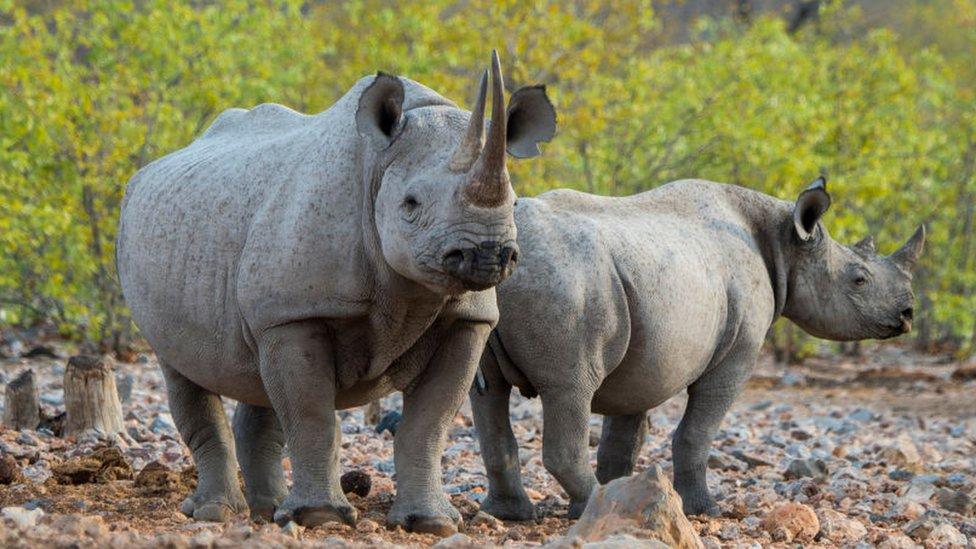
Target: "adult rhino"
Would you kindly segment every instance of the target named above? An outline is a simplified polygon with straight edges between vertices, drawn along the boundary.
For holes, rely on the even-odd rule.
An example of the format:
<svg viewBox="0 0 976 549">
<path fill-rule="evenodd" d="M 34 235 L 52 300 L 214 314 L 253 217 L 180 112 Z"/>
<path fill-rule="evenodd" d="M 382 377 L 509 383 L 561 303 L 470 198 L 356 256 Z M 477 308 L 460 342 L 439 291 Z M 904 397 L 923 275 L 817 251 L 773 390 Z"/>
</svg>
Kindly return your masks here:
<svg viewBox="0 0 976 549">
<path fill-rule="evenodd" d="M 404 417 L 394 449 L 398 491 L 387 521 L 410 530 L 450 534 L 461 519 L 442 491 L 440 461 L 446 430 L 473 377 L 486 339 L 498 316 L 493 287 L 509 275 L 516 261 L 514 197 L 505 163 L 506 150 L 521 158 L 538 154 L 536 143 L 551 138 L 556 118 L 542 86 L 515 91 L 506 114 L 499 58 L 492 54 L 492 122 L 485 142 L 486 70 L 471 114 L 417 82 L 384 74 L 361 79 L 332 108 L 311 117 L 277 105 L 227 110 L 192 144 L 144 167 L 129 182 L 121 213 L 116 261 L 123 290 L 135 321 L 159 357 L 175 422 L 198 467 L 199 487 L 182 505 L 183 512 L 199 520 L 221 520 L 246 507 L 236 476 L 239 462 L 252 515 L 307 525 L 357 519 L 338 481 L 338 425 L 334 410 L 361 405 L 397 389 L 404 392 Z M 289 447 L 294 485 L 287 492 L 281 464 L 283 442 Z M 239 401 L 230 435 L 219 394 Z"/>
<path fill-rule="evenodd" d="M 878 257 L 870 237 L 848 249 L 832 240 L 820 221 L 831 202 L 823 178 L 814 181 L 793 204 L 741 187 L 697 180 L 678 181 L 632 197 L 608 198 L 563 189 L 519 200 L 515 213 L 521 257 L 519 271 L 496 289 L 501 316 L 481 363 L 486 383 L 471 390 L 474 416 L 490 487 L 482 509 L 503 519 L 530 519 L 535 513 L 521 485 L 517 447 L 509 422 L 508 401 L 513 384 L 525 395 L 541 395 L 544 418 L 543 463 L 571 497 L 570 517 L 579 516 L 594 486 L 631 473 L 644 438 L 647 412 L 687 387 L 688 405 L 673 439 L 674 480 L 687 514 L 716 513 L 719 509 L 707 489 L 705 472 L 709 448 L 721 421 L 752 370 L 765 335 L 776 317 L 785 316 L 813 335 L 834 340 L 893 337 L 910 330 L 913 312 L 911 272 L 924 243 L 922 226 L 900 250 L 888 257 Z M 595 476 L 587 460 L 590 411 L 605 415 Z"/>
</svg>

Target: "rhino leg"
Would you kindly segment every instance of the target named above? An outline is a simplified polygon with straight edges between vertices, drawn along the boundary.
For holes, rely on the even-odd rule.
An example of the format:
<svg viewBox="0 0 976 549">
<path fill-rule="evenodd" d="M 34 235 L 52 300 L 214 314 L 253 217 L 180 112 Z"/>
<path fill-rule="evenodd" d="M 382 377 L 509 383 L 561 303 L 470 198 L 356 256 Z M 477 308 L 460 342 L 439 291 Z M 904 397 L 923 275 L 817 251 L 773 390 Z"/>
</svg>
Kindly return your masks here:
<svg viewBox="0 0 976 549">
<path fill-rule="evenodd" d="M 418 380 L 404 394 L 403 417 L 395 437 L 394 454 L 397 483 L 397 496 L 386 520 L 390 526 L 400 525 L 409 531 L 433 533 L 442 536 L 453 535 L 457 530 L 462 518 L 443 492 L 441 462 L 447 432 L 467 390 L 471 385 L 490 330 L 488 323 L 458 322 L 452 326 Z"/>
<path fill-rule="evenodd" d="M 281 460 L 284 441 L 283 433 L 273 409 L 242 403 L 236 406 L 233 419 L 233 428 L 237 450 L 236 455 L 241 467 L 245 483 L 245 494 L 252 518 L 270 522 L 277 507 L 288 494 Z"/>
<path fill-rule="evenodd" d="M 744 345 L 745 349 L 731 352 L 723 361 L 708 371 L 688 387 L 688 400 L 684 414 L 673 438 L 673 452 L 675 489 L 682 497 L 684 512 L 688 515 L 708 514 L 716 517 L 721 511 L 708 489 L 706 479 L 707 460 L 712 441 L 725 415 L 737 397 L 755 362 L 757 345 Z"/>
<path fill-rule="evenodd" d="M 278 326 L 265 331 L 259 340 L 260 370 L 262 380 L 282 429 L 292 462 L 293 484 L 291 490 L 274 514 L 274 521 L 282 526 L 292 521 L 304 526 L 314 526 L 329 522 L 356 523 L 357 513 L 341 491 L 338 473 L 338 431 L 335 410 L 336 382 L 329 334 L 321 322 L 305 321 Z"/>
<path fill-rule="evenodd" d="M 229 428 L 220 397 L 195 384 L 174 369 L 163 363 L 161 367 L 166 382 L 170 409 L 180 435 L 191 451 L 198 474 L 198 484 L 195 492 L 182 503 L 181 512 L 197 520 L 220 522 L 229 520 L 236 514 L 245 510 L 246 506 L 237 475 L 237 463 L 234 456 L 234 441 Z"/>
<path fill-rule="evenodd" d="M 573 519 L 577 518 L 582 514 L 592 490 L 597 484 L 597 480 L 589 463 L 589 430 L 590 406 L 594 391 L 588 390 L 584 393 L 581 388 L 560 388 L 548 390 L 542 394 L 544 427 L 543 438 L 543 462 L 546 469 L 553 475 L 570 497 L 568 518 Z"/>
<path fill-rule="evenodd" d="M 481 506 L 482 510 L 500 519 L 509 520 L 533 520 L 536 516 L 535 510 L 522 485 L 517 442 L 512 431 L 509 413 L 509 400 L 512 387 L 503 376 L 491 351 L 487 348 L 482 357 L 480 367 L 485 377 L 486 389 L 482 395 L 474 386 L 469 392 L 476 430 L 489 484 L 488 496 Z"/>
<path fill-rule="evenodd" d="M 596 477 L 601 484 L 605 484 L 617 478 L 632 475 L 647 431 L 646 413 L 642 412 L 637 414 L 604 417 L 597 457 L 597 466 Z"/>
</svg>

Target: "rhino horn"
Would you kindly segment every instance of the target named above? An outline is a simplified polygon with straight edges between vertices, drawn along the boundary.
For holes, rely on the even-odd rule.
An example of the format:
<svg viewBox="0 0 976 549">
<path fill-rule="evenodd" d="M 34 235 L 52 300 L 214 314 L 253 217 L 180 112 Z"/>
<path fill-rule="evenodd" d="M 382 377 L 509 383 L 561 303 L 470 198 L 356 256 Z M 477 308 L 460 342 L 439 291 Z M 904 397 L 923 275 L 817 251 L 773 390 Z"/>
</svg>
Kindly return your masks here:
<svg viewBox="0 0 976 549">
<path fill-rule="evenodd" d="M 900 248 L 890 256 L 891 261 L 906 271 L 911 271 L 915 265 L 922 252 L 926 235 L 926 230 L 924 224 L 918 227 L 910 239 Z"/>
<path fill-rule="evenodd" d="M 464 173 L 469 170 L 480 155 L 484 146 L 484 115 L 487 91 L 488 72 L 486 69 L 481 76 L 478 96 L 471 114 L 467 130 L 450 160 L 449 169 L 457 173 Z"/>
<path fill-rule="evenodd" d="M 852 247 L 854 251 L 863 256 L 870 256 L 876 253 L 876 245 L 873 236 L 869 235 L 858 242 Z"/>
<path fill-rule="evenodd" d="M 492 82 L 492 111 L 491 126 L 487 141 L 466 185 L 465 196 L 468 202 L 476 206 L 488 208 L 499 206 L 504 203 L 509 194 L 510 182 L 505 163 L 506 147 L 507 118 L 504 97 L 504 87 L 498 54 L 493 49 L 491 70 Z"/>
</svg>

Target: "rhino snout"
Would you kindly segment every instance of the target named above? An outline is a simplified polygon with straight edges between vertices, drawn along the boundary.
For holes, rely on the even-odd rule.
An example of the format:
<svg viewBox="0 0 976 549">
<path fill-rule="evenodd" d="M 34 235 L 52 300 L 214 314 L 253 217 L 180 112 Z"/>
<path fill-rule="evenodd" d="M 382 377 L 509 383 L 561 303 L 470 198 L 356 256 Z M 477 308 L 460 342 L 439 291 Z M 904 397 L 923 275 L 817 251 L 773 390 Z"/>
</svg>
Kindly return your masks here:
<svg viewBox="0 0 976 549">
<path fill-rule="evenodd" d="M 907 333 L 911 331 L 913 319 L 914 311 L 913 307 L 908 307 L 901 311 L 899 317 L 902 333 Z"/>
<path fill-rule="evenodd" d="M 509 243 L 502 243 L 491 241 L 485 241 L 476 246 L 470 246 L 455 248 L 444 254 L 442 261 L 443 267 L 446 273 L 458 280 L 465 289 L 475 291 L 487 289 L 500 283 L 510 275 L 518 257 L 517 245 L 513 242 Z"/>
</svg>

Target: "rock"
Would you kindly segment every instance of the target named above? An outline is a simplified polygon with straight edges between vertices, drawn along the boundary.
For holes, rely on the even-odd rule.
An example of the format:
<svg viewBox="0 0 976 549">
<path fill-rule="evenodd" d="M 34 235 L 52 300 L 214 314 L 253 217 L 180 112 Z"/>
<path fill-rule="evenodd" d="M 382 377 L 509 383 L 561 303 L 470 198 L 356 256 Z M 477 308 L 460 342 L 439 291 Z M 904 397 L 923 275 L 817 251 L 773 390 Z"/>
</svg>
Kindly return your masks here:
<svg viewBox="0 0 976 549">
<path fill-rule="evenodd" d="M 491 530 L 499 529 L 503 527 L 502 521 L 489 514 L 479 510 L 475 516 L 468 523 L 470 527 L 484 526 Z"/>
<path fill-rule="evenodd" d="M 7 485 L 19 482 L 22 478 L 20 467 L 16 459 L 11 454 L 5 454 L 0 459 L 0 485 Z"/>
<path fill-rule="evenodd" d="M 61 358 L 53 347 L 45 345 L 37 345 L 20 355 L 23 358 L 45 358 L 56 359 Z"/>
<path fill-rule="evenodd" d="M 902 500 L 895 505 L 887 515 L 888 518 L 896 520 L 913 520 L 925 513 L 925 507 L 916 501 L 906 500 Z"/>
<path fill-rule="evenodd" d="M 832 509 L 820 509 L 816 512 L 820 525 L 820 535 L 838 544 L 845 543 L 853 543 L 864 539 L 867 534 L 867 528 L 860 522 Z"/>
<path fill-rule="evenodd" d="M 786 479 L 812 478 L 818 480 L 826 480 L 828 476 L 829 472 L 826 462 L 820 459 L 807 458 L 809 459 L 796 459 L 791 461 L 785 474 Z"/>
<path fill-rule="evenodd" d="M 912 539 L 907 536 L 898 533 L 888 534 L 888 538 L 878 544 L 878 549 L 916 549 L 918 546 Z"/>
<path fill-rule="evenodd" d="M 643 539 L 624 534 L 615 534 L 604 540 L 584 543 L 581 547 L 584 549 L 667 549 L 669 546 L 655 539 Z"/>
<path fill-rule="evenodd" d="M 356 528 L 357 532 L 364 533 L 374 533 L 380 531 L 381 527 L 378 523 L 369 519 L 362 519 L 357 522 Z"/>
<path fill-rule="evenodd" d="M 52 471 L 54 478 L 59 484 L 70 485 L 93 483 L 102 483 L 115 480 L 126 480 L 132 478 L 132 469 L 120 450 L 115 447 L 104 447 L 97 450 L 90 455 L 73 459 L 54 467 Z"/>
<path fill-rule="evenodd" d="M 149 430 L 156 434 L 172 434 L 176 432 L 176 426 L 170 413 L 159 413 L 150 425 Z"/>
<path fill-rule="evenodd" d="M 367 497 L 371 489 L 371 477 L 366 473 L 360 470 L 353 470 L 341 475 L 340 482 L 343 493 L 352 493 L 362 497 Z"/>
<path fill-rule="evenodd" d="M 433 548 L 442 549 L 474 549 L 479 548 L 482 546 L 476 543 L 467 535 L 461 533 L 457 533 L 442 539 L 432 546 Z"/>
<path fill-rule="evenodd" d="M 741 472 L 748 470 L 748 465 L 743 461 L 729 454 L 715 449 L 711 449 L 708 458 L 708 468 L 726 471 L 737 471 Z"/>
<path fill-rule="evenodd" d="M 391 435 L 395 435 L 402 417 L 400 413 L 394 410 L 386 413 L 379 422 L 374 430 L 378 433 L 383 433 L 383 431 L 389 431 Z"/>
<path fill-rule="evenodd" d="M 806 505 L 791 502 L 782 504 L 776 507 L 767 514 L 762 525 L 764 530 L 770 533 L 774 541 L 788 542 L 796 541 L 807 542 L 812 540 L 820 530 L 819 520 L 813 509 Z"/>
<path fill-rule="evenodd" d="M 286 525 L 281 528 L 281 532 L 286 536 L 296 539 L 301 539 L 303 528 L 293 521 L 289 521 Z"/>
<path fill-rule="evenodd" d="M 972 516 L 976 510 L 976 506 L 972 497 L 965 493 L 947 488 L 940 488 L 935 493 L 935 498 L 940 507 L 948 511 L 956 513 L 965 516 Z"/>
<path fill-rule="evenodd" d="M 103 537 L 107 534 L 107 528 L 102 517 L 98 515 L 91 515 L 89 516 L 76 514 L 53 516 L 51 522 L 51 527 L 60 533 L 66 535 L 76 538 L 87 535 L 87 536 L 97 540 Z"/>
<path fill-rule="evenodd" d="M 655 465 L 638 475 L 617 479 L 595 489 L 578 521 L 567 533 L 566 540 L 577 538 L 584 542 L 601 541 L 615 534 L 629 533 L 635 529 L 646 531 L 648 535 L 672 547 L 685 548 L 699 548 L 703 547 L 695 531 L 682 511 L 681 500 L 660 468 Z"/>
<path fill-rule="evenodd" d="M 25 529 L 32 528 L 36 525 L 38 520 L 45 515 L 43 510 L 39 508 L 29 510 L 22 507 L 4 507 L 0 513 L 3 518 L 11 521 L 21 529 Z"/>
<path fill-rule="evenodd" d="M 941 523 L 932 530 L 925 539 L 926 545 L 938 547 L 968 547 L 968 542 L 967 537 L 951 524 L 947 523 Z"/>
<path fill-rule="evenodd" d="M 145 466 L 138 474 L 135 478 L 134 486 L 141 496 L 158 496 L 178 491 L 182 488 L 181 475 L 178 471 L 170 470 L 166 465 L 158 461 L 153 461 Z"/>
<path fill-rule="evenodd" d="M 922 459 L 916 445 L 908 435 L 903 433 L 896 438 L 891 444 L 881 450 L 881 458 L 885 460 L 888 464 L 917 472 L 920 468 L 922 463 Z"/>
<path fill-rule="evenodd" d="M 737 450 L 731 453 L 736 458 L 746 463 L 751 468 L 763 466 L 773 466 L 773 463 L 770 462 L 752 454 L 746 453 L 740 450 Z"/>
<path fill-rule="evenodd" d="M 779 382 L 781 386 L 787 387 L 791 387 L 804 384 L 806 382 L 806 378 L 801 374 L 794 372 L 786 372 L 781 378 Z"/>
<path fill-rule="evenodd" d="M 932 514 L 925 514 L 906 525 L 903 530 L 906 534 L 914 540 L 920 542 L 925 541 L 933 531 L 935 531 L 940 525 L 945 524 L 944 520 Z"/>
</svg>

